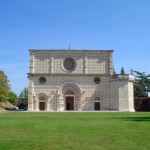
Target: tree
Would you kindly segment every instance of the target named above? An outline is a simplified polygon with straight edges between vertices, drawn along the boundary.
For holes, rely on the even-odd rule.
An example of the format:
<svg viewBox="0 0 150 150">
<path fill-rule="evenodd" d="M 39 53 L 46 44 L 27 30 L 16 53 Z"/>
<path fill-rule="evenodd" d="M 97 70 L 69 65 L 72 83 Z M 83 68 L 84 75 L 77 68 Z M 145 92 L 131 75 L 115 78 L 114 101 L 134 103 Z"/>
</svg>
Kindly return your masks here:
<svg viewBox="0 0 150 150">
<path fill-rule="evenodd" d="M 21 92 L 18 98 L 19 98 L 19 100 L 17 106 L 22 109 L 23 108 L 27 106 L 28 104 L 28 89 L 26 88 L 25 87 L 23 91 L 21 91 Z"/>
<path fill-rule="evenodd" d="M 142 87 L 136 80 L 134 83 L 134 97 L 137 98 L 147 97 L 147 94 L 143 85 Z"/>
<path fill-rule="evenodd" d="M 135 78 L 136 84 L 139 84 L 137 85 L 141 87 L 141 89 L 144 89 L 142 90 L 146 92 L 146 94 L 147 98 L 148 96 L 148 92 L 150 92 L 150 74 L 146 75 L 145 72 L 142 72 L 134 71 L 136 79 Z"/>
<path fill-rule="evenodd" d="M 0 101 L 7 101 L 8 99 L 10 88 L 9 83 L 9 79 L 8 81 L 7 77 L 4 72 L 0 70 Z"/>
<path fill-rule="evenodd" d="M 8 100 L 11 104 L 16 105 L 18 99 L 16 94 L 14 92 L 10 91 L 9 93 Z"/>
<path fill-rule="evenodd" d="M 130 75 L 133 75 L 134 77 L 134 70 L 132 68 L 130 71 Z"/>
<path fill-rule="evenodd" d="M 114 67 L 113 70 L 113 75 L 116 75 L 116 71 Z"/>
<path fill-rule="evenodd" d="M 132 71 L 132 73 L 135 77 L 134 88 L 134 95 L 135 99 L 134 97 L 135 110 L 139 111 L 143 110 L 141 106 L 142 106 L 143 102 L 147 99 L 148 95 L 148 93 L 150 90 L 150 77 L 149 73 L 147 76 L 145 73 L 146 72 Z"/>
<path fill-rule="evenodd" d="M 125 75 L 125 72 L 123 66 L 121 69 L 121 75 Z"/>
<path fill-rule="evenodd" d="M 28 101 L 28 89 L 26 88 L 24 88 L 23 92 L 22 90 L 19 96 L 20 101 L 21 100 Z"/>
</svg>

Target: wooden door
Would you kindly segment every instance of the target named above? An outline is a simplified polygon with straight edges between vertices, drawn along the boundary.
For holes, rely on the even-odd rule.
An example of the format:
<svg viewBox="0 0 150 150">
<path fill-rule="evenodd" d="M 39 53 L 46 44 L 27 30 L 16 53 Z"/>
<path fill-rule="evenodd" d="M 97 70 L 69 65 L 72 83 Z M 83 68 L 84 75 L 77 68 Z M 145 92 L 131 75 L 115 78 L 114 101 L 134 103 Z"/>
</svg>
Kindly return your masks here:
<svg viewBox="0 0 150 150">
<path fill-rule="evenodd" d="M 98 110 L 96 111 L 100 110 L 100 102 L 94 102 L 94 106 L 95 110 Z"/>
<path fill-rule="evenodd" d="M 68 97 L 66 97 L 66 110 L 74 110 L 74 97 L 70 96 Z"/>
<path fill-rule="evenodd" d="M 45 102 L 39 102 L 39 109 L 41 110 L 45 110 Z"/>
</svg>

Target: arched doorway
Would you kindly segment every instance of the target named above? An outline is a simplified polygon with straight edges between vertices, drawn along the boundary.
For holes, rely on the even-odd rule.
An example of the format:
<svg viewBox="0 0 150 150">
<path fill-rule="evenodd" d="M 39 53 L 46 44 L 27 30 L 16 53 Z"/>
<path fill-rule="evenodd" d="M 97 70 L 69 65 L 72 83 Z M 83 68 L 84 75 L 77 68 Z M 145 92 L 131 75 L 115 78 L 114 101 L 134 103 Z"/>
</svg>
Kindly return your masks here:
<svg viewBox="0 0 150 150">
<path fill-rule="evenodd" d="M 99 97 L 95 97 L 94 102 L 94 109 L 95 111 L 99 111 L 101 107 L 100 102 L 100 98 Z"/>
<path fill-rule="evenodd" d="M 63 86 L 62 84 L 58 91 L 58 96 L 59 96 L 57 100 L 57 110 L 78 110 L 80 107 L 80 103 L 81 91 L 80 87 L 76 84 L 72 82 L 66 82 L 68 83 L 64 83 Z"/>
<path fill-rule="evenodd" d="M 71 90 L 67 90 L 65 94 L 66 98 L 65 103 L 65 109 L 68 110 L 74 110 L 74 92 Z"/>
<path fill-rule="evenodd" d="M 39 98 L 39 110 L 42 111 L 46 110 L 46 99 L 45 95 L 40 95 Z"/>
</svg>

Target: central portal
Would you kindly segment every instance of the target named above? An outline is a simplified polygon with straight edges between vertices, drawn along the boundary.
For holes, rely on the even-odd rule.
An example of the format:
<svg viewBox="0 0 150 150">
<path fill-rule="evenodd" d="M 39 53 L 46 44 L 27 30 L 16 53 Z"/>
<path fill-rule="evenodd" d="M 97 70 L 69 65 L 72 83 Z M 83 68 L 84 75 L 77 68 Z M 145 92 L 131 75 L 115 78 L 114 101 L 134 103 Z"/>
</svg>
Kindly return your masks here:
<svg viewBox="0 0 150 150">
<path fill-rule="evenodd" d="M 39 102 L 39 109 L 41 110 L 45 110 L 45 102 Z"/>
<path fill-rule="evenodd" d="M 74 110 L 74 97 L 72 96 L 67 96 L 66 99 L 66 110 Z"/>
</svg>

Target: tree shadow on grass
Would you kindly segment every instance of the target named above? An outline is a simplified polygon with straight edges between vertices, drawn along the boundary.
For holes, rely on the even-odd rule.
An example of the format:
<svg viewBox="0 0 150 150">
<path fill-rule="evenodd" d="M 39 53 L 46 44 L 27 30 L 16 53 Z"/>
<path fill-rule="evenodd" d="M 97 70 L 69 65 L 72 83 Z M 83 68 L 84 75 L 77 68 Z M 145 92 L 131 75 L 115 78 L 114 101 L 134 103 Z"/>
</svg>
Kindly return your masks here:
<svg viewBox="0 0 150 150">
<path fill-rule="evenodd" d="M 150 117 L 126 117 L 122 119 L 126 120 L 124 121 L 129 121 L 142 122 L 150 122 Z"/>
</svg>

